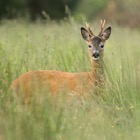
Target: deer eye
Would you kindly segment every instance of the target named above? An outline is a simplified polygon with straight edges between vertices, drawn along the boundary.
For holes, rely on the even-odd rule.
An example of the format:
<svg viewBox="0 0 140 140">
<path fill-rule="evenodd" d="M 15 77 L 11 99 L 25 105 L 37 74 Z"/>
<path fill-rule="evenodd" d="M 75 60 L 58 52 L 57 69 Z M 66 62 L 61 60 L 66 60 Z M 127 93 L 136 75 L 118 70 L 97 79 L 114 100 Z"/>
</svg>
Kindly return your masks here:
<svg viewBox="0 0 140 140">
<path fill-rule="evenodd" d="M 90 47 L 92 46 L 88 45 L 89 48 L 92 48 Z"/>
<path fill-rule="evenodd" d="M 104 48 L 104 45 L 99 46 L 102 48 Z"/>
</svg>

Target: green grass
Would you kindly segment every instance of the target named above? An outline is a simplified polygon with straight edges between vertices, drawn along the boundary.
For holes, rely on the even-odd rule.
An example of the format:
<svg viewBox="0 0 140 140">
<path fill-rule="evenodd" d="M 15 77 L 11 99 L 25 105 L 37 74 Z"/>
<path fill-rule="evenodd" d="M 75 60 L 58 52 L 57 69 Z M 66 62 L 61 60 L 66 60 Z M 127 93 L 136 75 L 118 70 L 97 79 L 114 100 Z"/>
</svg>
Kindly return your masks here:
<svg viewBox="0 0 140 140">
<path fill-rule="evenodd" d="M 140 31 L 117 27 L 116 25 L 112 25 L 112 34 L 110 38 L 106 43 L 104 57 L 106 80 L 107 85 L 102 96 L 94 96 L 92 93 L 88 98 L 67 97 L 67 93 L 64 93 L 56 97 L 52 97 L 50 93 L 44 93 L 42 101 L 38 103 L 34 102 L 29 106 L 18 105 L 12 93 L 9 89 L 11 82 L 21 74 L 30 70 L 38 70 L 45 69 L 62 70 L 71 72 L 90 71 L 90 65 L 87 47 L 80 34 L 80 28 L 83 23 L 79 24 L 72 20 L 68 22 L 64 21 L 57 23 L 51 21 L 47 24 L 35 23 L 33 24 L 20 21 L 4 21 L 0 26 L 0 105 L 0 140 L 86 140 L 113 140 L 111 139 L 118 140 L 139 140 L 140 134 L 140 85 L 140 62 L 139 60 L 140 50 L 139 46 L 140 42 L 139 35 Z M 93 23 L 92 25 L 97 33 L 98 29 L 98 23 Z"/>
</svg>

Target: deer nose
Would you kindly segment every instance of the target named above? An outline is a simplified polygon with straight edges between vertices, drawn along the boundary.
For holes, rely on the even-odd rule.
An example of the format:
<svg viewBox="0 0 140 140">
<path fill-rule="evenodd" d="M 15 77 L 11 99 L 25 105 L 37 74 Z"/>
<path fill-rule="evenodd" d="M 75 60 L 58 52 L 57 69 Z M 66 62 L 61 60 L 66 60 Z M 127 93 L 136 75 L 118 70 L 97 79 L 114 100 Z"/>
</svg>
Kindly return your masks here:
<svg viewBox="0 0 140 140">
<path fill-rule="evenodd" d="M 99 53 L 98 52 L 94 52 L 92 56 L 95 58 L 98 58 L 99 57 Z"/>
</svg>

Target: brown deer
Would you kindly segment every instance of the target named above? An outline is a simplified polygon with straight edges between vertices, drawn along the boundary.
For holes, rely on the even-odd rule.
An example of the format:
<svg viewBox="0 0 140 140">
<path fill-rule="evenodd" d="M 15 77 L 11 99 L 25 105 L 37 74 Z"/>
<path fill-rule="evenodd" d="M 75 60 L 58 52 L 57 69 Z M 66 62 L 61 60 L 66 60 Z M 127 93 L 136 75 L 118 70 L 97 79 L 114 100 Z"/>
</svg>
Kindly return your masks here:
<svg viewBox="0 0 140 140">
<path fill-rule="evenodd" d="M 91 89 L 94 89 L 94 87 L 101 87 L 104 80 L 103 61 L 103 53 L 105 42 L 110 36 L 111 32 L 111 27 L 109 27 L 104 30 L 105 23 L 105 19 L 103 22 L 101 19 L 101 29 L 98 35 L 99 36 L 95 36 L 88 23 L 86 23 L 87 30 L 83 27 L 81 27 L 81 34 L 83 38 L 88 46 L 90 59 L 91 63 L 91 68 L 92 68 L 91 72 L 87 72 L 73 73 L 60 71 L 48 70 L 36 70 L 27 72 L 21 75 L 20 77 L 13 81 L 11 87 L 15 92 L 19 94 L 23 94 L 25 100 L 32 96 L 35 92 L 38 94 L 43 91 L 46 90 L 54 94 L 62 92 L 65 89 L 69 93 L 82 94 L 87 92 Z"/>
</svg>

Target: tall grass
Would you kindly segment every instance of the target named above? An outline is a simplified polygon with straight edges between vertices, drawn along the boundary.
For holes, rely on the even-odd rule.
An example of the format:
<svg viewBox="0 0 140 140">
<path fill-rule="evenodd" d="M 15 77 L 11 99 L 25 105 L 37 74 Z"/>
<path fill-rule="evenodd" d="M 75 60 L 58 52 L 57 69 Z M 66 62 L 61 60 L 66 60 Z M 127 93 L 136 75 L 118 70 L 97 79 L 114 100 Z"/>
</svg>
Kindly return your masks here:
<svg viewBox="0 0 140 140">
<path fill-rule="evenodd" d="M 45 93 L 41 95 L 43 99 L 39 103 L 34 102 L 29 106 L 23 106 L 17 103 L 12 93 L 9 89 L 11 82 L 21 74 L 30 70 L 50 69 L 67 71 L 71 72 L 90 71 L 90 63 L 89 61 L 87 47 L 80 34 L 80 29 L 81 25 L 72 20 L 68 22 L 64 21 L 59 23 L 52 22 L 45 24 L 37 23 L 31 24 L 19 21 L 6 21 L 0 25 L 0 86 L 0 140 L 45 140 L 86 140 L 96 139 L 99 140 L 119 140 L 117 139 L 126 140 L 131 140 L 133 139 L 138 140 L 140 136 L 139 132 L 140 130 L 140 95 L 139 97 L 140 89 L 140 64 L 139 59 L 140 51 L 139 46 L 140 42 L 139 37 L 139 31 L 131 30 L 127 28 L 120 28 L 112 24 L 112 34 L 105 47 L 104 61 L 106 77 L 106 86 L 102 95 L 100 96 L 95 96 L 91 93 L 88 97 L 69 97 L 66 92 L 53 98 L 50 93 Z M 93 27 L 97 27 L 97 25 L 93 25 Z M 99 31 L 95 28 L 95 32 Z"/>
</svg>

